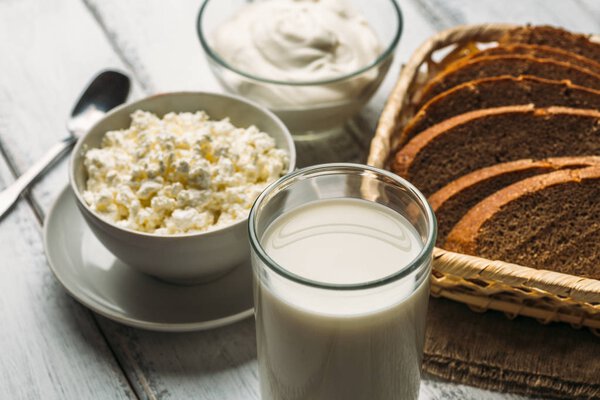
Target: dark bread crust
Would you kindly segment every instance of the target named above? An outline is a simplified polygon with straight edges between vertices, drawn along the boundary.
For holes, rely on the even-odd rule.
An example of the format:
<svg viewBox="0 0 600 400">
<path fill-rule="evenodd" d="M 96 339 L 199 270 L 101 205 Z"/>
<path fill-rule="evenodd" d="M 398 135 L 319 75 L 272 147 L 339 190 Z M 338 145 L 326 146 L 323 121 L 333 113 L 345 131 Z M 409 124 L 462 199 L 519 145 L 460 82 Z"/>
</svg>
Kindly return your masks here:
<svg viewBox="0 0 600 400">
<path fill-rule="evenodd" d="M 544 59 L 546 58 L 554 60 L 566 62 L 589 70 L 596 73 L 600 73 L 600 63 L 578 54 L 558 48 L 542 45 L 514 43 L 502 44 L 498 46 L 482 50 L 469 56 L 471 58 L 478 58 L 488 56 L 513 55 L 528 55 L 537 58 Z"/>
<path fill-rule="evenodd" d="M 495 165 L 477 170 L 453 181 L 429 197 L 428 200 L 437 217 L 438 225 L 438 237 L 437 246 L 442 248 L 448 234 L 453 227 L 471 208 L 484 199 L 495 192 L 514 183 L 532 176 L 551 172 L 562 169 L 573 169 L 596 165 L 600 166 L 600 156 L 584 156 L 582 157 L 559 157 L 542 160 L 524 159 Z"/>
<path fill-rule="evenodd" d="M 429 100 L 409 122 L 402 133 L 399 142 L 402 145 L 424 130 L 444 120 L 463 113 L 479 109 L 516 105 L 533 104 L 538 107 L 560 106 L 587 109 L 600 109 L 600 91 L 572 84 L 569 80 L 559 81 L 550 80 L 532 76 L 500 76 L 470 81 L 459 85 Z"/>
<path fill-rule="evenodd" d="M 432 98 L 445 91 L 466 82 L 478 79 L 506 75 L 513 76 L 530 75 L 552 80 L 568 80 L 577 85 L 600 90 L 600 74 L 584 68 L 565 62 L 548 59 L 535 58 L 528 55 L 503 55 L 499 56 L 488 56 L 457 61 L 430 80 L 423 90 L 419 102 L 419 108 Z"/>
<path fill-rule="evenodd" d="M 562 49 L 588 58 L 600 63 L 600 44 L 591 41 L 589 35 L 576 34 L 562 29 L 550 26 L 525 26 L 510 30 L 503 35 L 499 41 L 500 44 L 517 43 L 543 45 Z"/>
<path fill-rule="evenodd" d="M 499 258 L 505 261 L 593 278 L 600 279 L 600 206 L 600 167 L 595 166 L 582 169 L 558 171 L 525 179 L 496 192 L 473 207 L 451 230 L 445 243 L 445 248 L 451 251 L 491 258 Z"/>
<path fill-rule="evenodd" d="M 419 134 L 398 151 L 392 162 L 392 170 L 415 184 L 427 197 L 458 177 L 478 169 L 495 164 L 526 158 L 534 158 L 541 159 L 550 157 L 577 156 L 600 154 L 600 112 L 596 110 L 588 110 L 560 107 L 553 107 L 536 109 L 533 105 L 501 107 L 472 111 L 443 121 Z"/>
</svg>

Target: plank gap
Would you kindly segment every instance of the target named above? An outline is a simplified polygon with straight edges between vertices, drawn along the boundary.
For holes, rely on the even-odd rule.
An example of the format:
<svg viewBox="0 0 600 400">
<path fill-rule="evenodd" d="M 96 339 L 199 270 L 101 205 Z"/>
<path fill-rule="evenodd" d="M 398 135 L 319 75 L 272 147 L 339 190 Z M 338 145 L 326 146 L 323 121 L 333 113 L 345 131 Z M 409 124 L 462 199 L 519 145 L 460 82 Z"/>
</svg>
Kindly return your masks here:
<svg viewBox="0 0 600 400">
<path fill-rule="evenodd" d="M 137 393 L 137 386 L 132 380 L 127 372 L 126 366 L 122 363 L 120 358 L 115 350 L 112 345 L 104 329 L 98 320 L 99 316 L 95 313 L 88 309 L 88 312 L 92 315 L 92 319 L 96 328 L 97 328 L 100 335 L 107 345 L 108 349 L 115 360 L 117 365 L 122 372 L 132 392 L 138 400 L 144 399 Z M 144 397 L 152 400 L 156 400 L 152 393 L 148 393 L 144 390 L 146 397 Z"/>
<path fill-rule="evenodd" d="M 8 168 L 14 179 L 16 179 L 19 175 L 16 166 L 16 164 L 12 158 L 10 154 L 6 149 L 7 146 L 4 143 L 0 135 L 0 156 L 2 156 L 6 162 L 6 164 Z M 10 183 L 11 182 L 7 182 L 7 187 Z"/>
<path fill-rule="evenodd" d="M 11 213 L 17 202 L 24 200 L 28 203 L 34 214 L 36 219 L 40 225 L 43 225 L 44 215 L 42 208 L 38 202 L 34 198 L 31 193 L 30 187 L 23 192 L 20 197 L 11 208 L 7 213 Z M 0 139 L 0 155 L 4 160 L 7 167 L 14 179 L 17 179 L 20 175 L 16 163 L 7 150 L 5 146 Z M 5 187 L 7 187 L 13 182 L 7 182 Z"/>
<path fill-rule="evenodd" d="M 458 25 L 464 24 L 465 21 L 459 10 L 447 6 L 444 1 L 414 0 L 410 0 L 422 15 L 424 19 L 428 21 L 437 30 L 443 30 Z"/>
<path fill-rule="evenodd" d="M 142 90 L 146 94 L 155 93 L 156 91 L 148 74 L 139 63 L 136 63 L 127 56 L 124 48 L 120 45 L 117 33 L 110 30 L 102 14 L 93 3 L 88 0 L 82 0 L 85 7 L 97 23 L 107 40 L 110 46 L 117 56 L 132 73 L 132 80 L 138 83 Z"/>
<path fill-rule="evenodd" d="M 23 194 L 26 200 L 29 204 L 39 224 L 43 227 L 45 218 L 45 214 L 42 207 L 32 194 L 30 189 L 27 189 Z"/>
</svg>

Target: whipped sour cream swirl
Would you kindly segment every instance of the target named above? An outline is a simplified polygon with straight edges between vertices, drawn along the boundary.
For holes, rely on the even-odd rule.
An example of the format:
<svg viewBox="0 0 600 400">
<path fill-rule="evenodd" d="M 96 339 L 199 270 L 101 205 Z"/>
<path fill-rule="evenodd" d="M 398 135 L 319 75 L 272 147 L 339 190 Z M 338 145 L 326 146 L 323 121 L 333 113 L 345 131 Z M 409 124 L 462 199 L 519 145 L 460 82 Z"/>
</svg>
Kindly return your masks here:
<svg viewBox="0 0 600 400">
<path fill-rule="evenodd" d="M 227 62 L 236 68 L 257 77 L 289 82 L 303 82 L 333 79 L 356 71 L 366 66 L 375 60 L 381 52 L 381 46 L 377 37 L 365 19 L 343 0 L 265 0 L 251 3 L 244 7 L 232 18 L 218 28 L 215 33 L 213 45 L 218 54 Z"/>
</svg>

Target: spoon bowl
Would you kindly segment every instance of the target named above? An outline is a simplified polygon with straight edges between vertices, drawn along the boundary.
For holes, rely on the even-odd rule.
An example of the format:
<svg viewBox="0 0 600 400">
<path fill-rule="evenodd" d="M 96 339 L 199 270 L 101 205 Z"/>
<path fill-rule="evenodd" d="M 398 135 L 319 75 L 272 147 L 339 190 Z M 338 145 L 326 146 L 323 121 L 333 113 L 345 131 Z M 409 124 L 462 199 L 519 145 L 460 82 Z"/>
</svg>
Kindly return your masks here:
<svg viewBox="0 0 600 400">
<path fill-rule="evenodd" d="M 128 96 L 130 88 L 130 81 L 128 77 L 119 72 L 111 70 L 106 70 L 97 75 L 82 94 L 73 109 L 70 118 L 67 122 L 67 128 L 75 137 L 80 137 L 105 115 L 106 112 L 125 102 Z"/>
</svg>

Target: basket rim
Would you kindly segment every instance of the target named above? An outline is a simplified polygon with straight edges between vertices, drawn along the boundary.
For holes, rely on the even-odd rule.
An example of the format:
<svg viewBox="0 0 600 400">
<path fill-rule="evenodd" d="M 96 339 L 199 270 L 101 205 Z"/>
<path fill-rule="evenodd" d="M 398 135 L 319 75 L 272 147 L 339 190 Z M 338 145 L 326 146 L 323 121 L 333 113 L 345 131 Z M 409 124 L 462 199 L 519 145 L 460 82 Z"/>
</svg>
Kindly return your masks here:
<svg viewBox="0 0 600 400">
<path fill-rule="evenodd" d="M 443 269 L 435 268 L 438 272 L 448 275 L 455 276 L 466 280 L 470 279 L 481 280 L 488 282 L 497 282 L 515 288 L 525 288 L 540 291 L 544 294 L 563 299 L 570 299 L 587 304 L 591 308 L 600 312 L 600 280 L 588 278 L 520 265 L 499 260 L 491 260 L 484 258 L 452 252 L 436 247 L 434 251 L 434 259 L 444 259 L 436 265 L 443 265 Z"/>
</svg>

